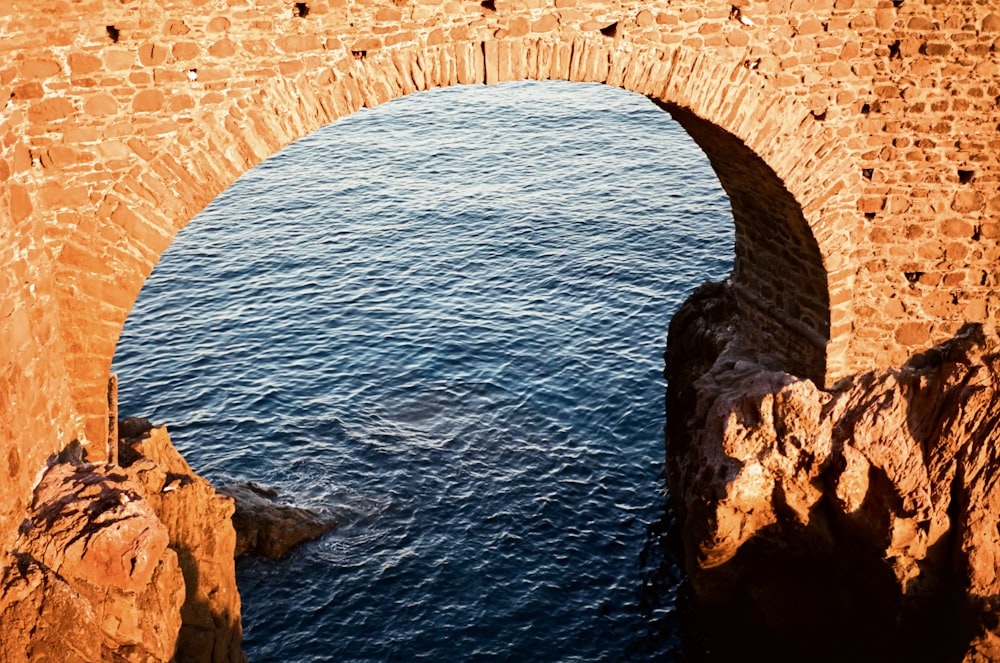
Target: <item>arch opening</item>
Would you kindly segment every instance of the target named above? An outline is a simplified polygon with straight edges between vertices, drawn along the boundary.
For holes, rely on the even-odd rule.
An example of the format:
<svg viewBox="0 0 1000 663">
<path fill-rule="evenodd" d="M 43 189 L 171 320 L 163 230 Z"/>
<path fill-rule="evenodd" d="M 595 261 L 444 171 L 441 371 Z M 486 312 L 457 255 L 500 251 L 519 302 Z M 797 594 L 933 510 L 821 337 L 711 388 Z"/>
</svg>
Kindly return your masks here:
<svg viewBox="0 0 1000 663">
<path fill-rule="evenodd" d="M 508 42 L 458 43 L 441 48 L 419 47 L 374 52 L 362 62 L 341 62 L 318 78 L 260 82 L 253 98 L 202 125 L 195 123 L 181 150 L 177 141 L 143 151 L 149 161 L 144 172 L 128 176 L 106 199 L 101 211 L 128 236 L 101 249 L 110 255 L 94 278 L 80 278 L 73 253 L 62 253 L 54 281 L 63 289 L 59 306 L 68 365 L 76 377 L 70 384 L 71 399 L 82 423 L 81 439 L 103 439 L 106 419 L 105 386 L 117 335 L 147 273 L 179 229 L 228 182 L 289 142 L 339 117 L 415 91 L 458 84 L 543 79 L 601 82 L 639 93 L 703 121 L 710 139 L 735 146 L 748 173 L 773 189 L 776 210 L 754 203 L 756 188 L 745 185 L 737 220 L 739 255 L 769 256 L 768 260 L 741 259 L 735 275 L 751 352 L 770 360 L 771 365 L 826 384 L 850 371 L 851 275 L 837 267 L 844 261 L 829 253 L 842 219 L 839 208 L 821 206 L 844 187 L 841 169 L 816 123 L 799 124 L 811 114 L 779 91 L 750 85 L 751 70 L 720 71 L 717 63 L 686 49 L 664 52 L 603 39 L 555 43 L 533 37 Z M 827 272 L 836 276 L 837 334 L 831 334 L 830 311 L 821 311 Z M 800 238 L 804 247 L 817 226 L 821 231 L 805 252 L 782 248 L 785 238 Z M 722 168 L 720 177 L 740 190 L 741 168 Z M 780 274 L 809 274 L 806 291 Z M 754 133 L 758 111 L 776 116 Z M 799 199 L 804 196 L 811 211 L 806 224 Z M 192 179 L 208 184 L 204 191 L 190 188 Z M 698 82 L 718 80 L 726 80 L 720 89 Z M 816 186 L 828 171 L 832 179 Z"/>
<path fill-rule="evenodd" d="M 368 52 L 365 58 L 341 61 L 335 52 L 310 60 L 317 69 L 296 77 L 258 77 L 247 69 L 242 92 L 229 88 L 238 98 L 215 94 L 212 108 L 189 107 L 178 114 L 182 122 L 175 135 L 145 134 L 110 147 L 112 154 L 98 157 L 99 182 L 73 188 L 81 204 L 33 213 L 30 201 L 23 212 L 41 225 L 60 220 L 51 245 L 52 268 L 46 293 L 56 313 L 51 315 L 57 358 L 45 366 L 41 380 L 51 385 L 26 415 L 17 414 L 17 421 L 57 421 L 38 444 L 30 444 L 24 432 L 10 435 L 29 455 L 6 462 L 18 479 L 5 518 L 16 518 L 29 499 L 29 470 L 13 469 L 38 467 L 43 459 L 75 437 L 85 442 L 90 459 L 101 460 L 108 424 L 107 379 L 115 343 L 142 282 L 181 226 L 227 183 L 283 145 L 333 119 L 413 91 L 460 83 L 550 78 L 609 83 L 686 109 L 731 133 L 779 170 L 788 190 L 809 200 L 809 227 L 820 231 L 821 257 L 829 262 L 834 233 L 844 230 L 843 200 L 836 201 L 832 211 L 820 209 L 845 183 L 817 128 L 810 125 L 802 134 L 797 101 L 770 87 L 750 86 L 751 107 L 779 110 L 758 137 L 749 133 L 755 112 L 742 112 L 746 69 L 729 70 L 725 64 L 687 48 L 638 47 L 621 40 L 617 34 L 578 38 L 564 34 L 467 41 L 431 46 L 422 43 Z M 837 273 L 837 370 L 842 372 L 852 364 L 847 345 L 851 322 L 851 276 L 843 270 Z M 781 159 L 767 141 L 776 137 L 785 150 L 801 147 L 801 158 Z M 841 179 L 814 196 L 808 187 L 825 173 Z M 101 120 L 107 128 L 137 107 L 125 103 L 118 114 Z M 52 394 L 64 394 L 66 404 L 50 419 Z M 776 320 L 793 311 L 767 310 L 767 300 L 757 308 Z M 756 349 L 766 352 L 784 347 L 773 338 Z M 16 396 L 33 392 L 33 382 L 21 380 Z M 156 120 L 155 104 L 143 105 L 152 123 Z M 708 82 L 727 80 L 718 94 Z M 40 357 L 43 342 L 29 348 Z M 204 190 L 191 186 L 194 181 L 206 183 Z M 801 171 L 798 165 L 822 166 Z"/>
<path fill-rule="evenodd" d="M 469 646 L 468 632 L 488 630 L 467 620 L 491 613 L 498 635 L 535 657 L 546 646 L 555 660 L 582 646 L 599 659 L 602 646 L 643 647 L 632 631 L 654 620 L 634 602 L 643 577 L 618 577 L 609 567 L 635 568 L 662 506 L 662 343 L 670 312 L 701 279 L 724 277 L 731 268 L 732 227 L 726 197 L 700 151 L 668 117 L 646 100 L 602 86 L 528 83 L 503 87 L 441 90 L 354 116 L 344 126 L 375 123 L 378 135 L 340 133 L 335 146 L 340 163 L 297 148 L 322 148 L 321 131 L 249 173 L 238 183 L 286 197 L 258 204 L 230 189 L 219 199 L 241 218 L 228 220 L 212 206 L 181 234 L 147 284 L 166 301 L 152 305 L 143 294 L 134 311 L 159 329 L 126 329 L 122 344 L 145 337 L 166 362 L 134 354 L 118 364 L 126 406 L 170 424 L 176 441 L 195 466 L 217 481 L 239 476 L 278 486 L 314 507 L 335 503 L 349 523 L 343 533 L 317 543 L 290 568 L 288 582 L 316 603 L 321 598 L 294 577 L 350 575 L 376 595 L 324 584 L 329 596 L 342 597 L 348 620 L 364 614 L 412 629 L 405 637 L 446 661 L 446 646 Z M 287 658 L 273 632 L 293 630 L 296 613 L 274 613 L 273 568 L 248 563 L 241 570 L 249 647 L 260 658 Z M 468 614 L 392 594 L 398 587 L 435 584 Z M 178 325 L 206 346 L 171 378 L 166 364 L 179 360 Z M 207 270 L 226 274 L 202 308 L 182 278 L 198 285 Z M 288 300 L 283 288 L 296 274 L 308 297 Z M 416 625 L 444 615 L 450 620 L 437 637 Z M 353 655 L 387 645 L 344 638 Z M 350 322 L 347 317 L 364 304 L 376 322 Z M 637 348 L 634 334 L 639 319 L 653 325 Z M 414 606 L 387 618 L 370 606 Z M 674 622 L 660 648 L 679 648 Z M 267 595 L 267 618 L 254 613 L 255 598 Z M 580 643 L 581 633 L 601 632 L 609 641 Z M 552 416 L 575 411 L 579 430 Z M 254 455 L 239 443 L 253 437 L 264 441 Z M 226 248 L 234 234 L 249 240 L 245 249 Z M 410 550 L 431 548 L 430 559 L 410 560 Z M 363 576 L 361 566 L 390 568 L 386 574 Z M 320 323 L 295 316 L 307 308 L 320 315 Z M 274 323 L 267 332 L 253 332 L 250 321 Z M 444 294 L 429 291 L 442 278 L 449 285 Z M 427 108 L 415 119 L 394 111 Z M 537 620 L 552 620 L 551 627 L 523 628 Z M 325 209 L 311 231 L 305 218 Z M 239 468 L 250 459 L 266 469 Z M 172 384 L 162 397 L 149 389 Z M 174 260 L 175 248 L 195 251 Z M 210 379 L 209 366 L 227 369 Z M 531 383 L 517 387 L 511 374 Z M 493 588 L 483 578 L 501 576 Z M 519 127 L 502 119 L 514 113 Z M 562 126 L 558 139 L 544 137 Z"/>
</svg>

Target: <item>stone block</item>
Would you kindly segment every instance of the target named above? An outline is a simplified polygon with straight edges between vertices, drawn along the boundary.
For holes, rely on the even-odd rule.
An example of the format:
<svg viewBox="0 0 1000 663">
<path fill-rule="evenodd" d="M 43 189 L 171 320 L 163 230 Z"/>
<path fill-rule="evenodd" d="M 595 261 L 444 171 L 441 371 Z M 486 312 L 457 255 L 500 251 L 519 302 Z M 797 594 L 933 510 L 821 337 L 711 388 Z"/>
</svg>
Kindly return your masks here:
<svg viewBox="0 0 1000 663">
<path fill-rule="evenodd" d="M 182 36 L 186 35 L 190 32 L 190 28 L 187 25 L 184 20 L 178 19 L 171 19 L 164 24 L 162 30 L 163 34 L 173 36 Z"/>
<path fill-rule="evenodd" d="M 21 100 L 39 99 L 45 96 L 45 89 L 40 82 L 32 82 L 16 86 L 11 94 L 11 98 Z"/>
<path fill-rule="evenodd" d="M 28 114 L 28 119 L 33 122 L 43 124 L 63 119 L 74 113 L 74 107 L 72 102 L 68 99 L 61 97 L 52 97 L 35 102 L 29 107 Z"/>
<path fill-rule="evenodd" d="M 67 60 L 71 73 L 76 76 L 80 76 L 92 73 L 103 66 L 103 62 L 101 58 L 93 54 L 73 52 L 68 55 Z"/>
<path fill-rule="evenodd" d="M 104 52 L 103 59 L 107 69 L 113 71 L 130 69 L 135 63 L 135 55 L 131 52 L 115 49 L 117 50 L 108 50 Z"/>
<path fill-rule="evenodd" d="M 912 348 L 917 348 L 926 347 L 930 341 L 929 325 L 925 322 L 908 322 L 900 325 L 896 330 L 894 335 L 896 341 L 905 347 Z"/>
<path fill-rule="evenodd" d="M 50 59 L 29 59 L 22 63 L 20 69 L 20 74 L 23 78 L 30 79 L 40 79 L 47 78 L 58 75 L 62 72 L 62 67 L 57 61 Z"/>
<path fill-rule="evenodd" d="M 183 61 L 191 60 L 199 55 L 202 49 L 194 42 L 178 42 L 173 44 L 171 51 L 172 55 L 176 60 Z"/>
<path fill-rule="evenodd" d="M 164 47 L 151 43 L 146 43 L 139 47 L 138 55 L 140 63 L 145 66 L 155 66 L 161 64 L 165 61 L 167 55 L 167 51 Z"/>
<path fill-rule="evenodd" d="M 33 211 L 33 207 L 30 196 L 26 188 L 19 184 L 10 184 L 8 187 L 8 200 L 10 216 L 15 223 L 23 220 L 29 216 Z"/>
<path fill-rule="evenodd" d="M 536 33 L 543 33 L 550 32 L 558 27 L 558 20 L 556 16 L 552 14 L 545 14 L 531 24 L 531 32 Z"/>
<path fill-rule="evenodd" d="M 818 18 L 810 17 L 802 21 L 796 28 L 796 33 L 800 35 L 809 35 L 823 32 L 824 28 L 823 24 Z"/>
<path fill-rule="evenodd" d="M 736 29 L 727 33 L 726 38 L 727 43 L 731 46 L 738 47 L 745 47 L 749 42 L 749 37 L 747 33 L 742 30 Z"/>
<path fill-rule="evenodd" d="M 147 89 L 139 92 L 135 95 L 132 101 L 132 107 L 135 112 L 155 112 L 160 110 L 164 106 L 165 95 L 163 91 L 159 89 Z"/>
<path fill-rule="evenodd" d="M 985 206 L 985 199 L 983 195 L 977 191 L 961 191 L 955 195 L 952 201 L 951 208 L 958 212 L 969 212 L 981 209 Z"/>
<path fill-rule="evenodd" d="M 118 111 L 118 103 L 116 99 L 112 94 L 102 93 L 87 98 L 84 102 L 84 112 L 90 115 L 95 115 L 99 116 L 106 115 L 115 115 Z"/>
</svg>

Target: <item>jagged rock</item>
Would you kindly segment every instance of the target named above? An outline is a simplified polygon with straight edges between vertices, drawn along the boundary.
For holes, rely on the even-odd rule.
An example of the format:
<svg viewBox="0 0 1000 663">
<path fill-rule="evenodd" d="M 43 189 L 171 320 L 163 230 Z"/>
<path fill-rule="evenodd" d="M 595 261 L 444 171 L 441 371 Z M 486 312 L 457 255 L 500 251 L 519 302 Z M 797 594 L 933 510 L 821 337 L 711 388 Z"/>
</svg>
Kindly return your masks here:
<svg viewBox="0 0 1000 663">
<path fill-rule="evenodd" d="M 145 420 L 124 420 L 118 430 L 131 436 L 120 441 L 119 456 L 121 464 L 136 483 L 142 486 L 147 499 L 168 533 L 170 547 L 176 551 L 185 582 L 186 596 L 181 612 L 182 621 L 177 646 L 179 660 L 187 662 L 222 663 L 240 663 L 246 660 L 240 648 L 242 637 L 240 596 L 236 585 L 234 555 L 237 536 L 232 526 L 234 505 L 231 499 L 215 490 L 209 482 L 197 475 L 171 443 L 165 427 L 153 427 Z"/>
<path fill-rule="evenodd" d="M 146 418 L 136 417 L 130 417 L 118 422 L 118 433 L 120 444 L 124 442 L 126 446 L 138 443 L 144 437 L 155 427 L 150 420 Z"/>
<path fill-rule="evenodd" d="M 5 568 L 0 585 L 0 621 L 2 625 L 3 645 L 0 649 L 0 662 L 11 663 L 42 659 L 54 652 L 61 652 L 61 661 L 68 663 L 88 663 L 101 660 L 104 643 L 93 604 L 82 596 L 57 574 L 46 568 L 29 554 L 17 553 Z"/>
<path fill-rule="evenodd" d="M 93 662 L 100 661 L 242 663 L 239 595 L 235 586 L 233 503 L 195 474 L 172 446 L 165 429 L 134 421 L 121 428 L 136 437 L 121 442 L 122 466 L 86 463 L 78 446 L 70 445 L 51 462 L 36 488 L 32 508 L 11 551 L 0 560 L 0 663 L 28 661 Z"/>
<path fill-rule="evenodd" d="M 22 526 L 13 552 L 4 560 L 3 585 L 0 589 L 0 623 L 4 624 L 0 661 L 51 660 L 80 660 L 171 661 L 181 624 L 180 609 L 184 599 L 184 583 L 175 552 L 168 548 L 168 532 L 141 494 L 142 490 L 121 469 L 113 466 L 57 463 L 46 471 L 35 491 L 32 515 Z"/>
<path fill-rule="evenodd" d="M 236 506 L 233 522 L 237 534 L 236 555 L 253 554 L 275 559 L 281 558 L 293 547 L 303 542 L 315 539 L 338 525 L 336 517 L 315 510 L 274 502 L 278 492 L 260 486 L 252 482 L 222 486 L 218 489 L 233 498 Z"/>
<path fill-rule="evenodd" d="M 733 306 L 723 285 L 700 289 L 671 325 L 667 356 L 668 394 L 667 473 L 672 499 L 680 517 L 689 577 L 717 650 L 739 641 L 733 656 L 745 657 L 750 642 L 759 642 L 772 656 L 781 643 L 791 644 L 790 659 L 808 652 L 809 660 L 996 660 L 1000 612 L 1000 491 L 994 490 L 1000 467 L 1000 363 L 997 338 L 987 338 L 979 327 L 967 327 L 951 342 L 916 357 L 903 367 L 855 375 L 825 392 L 806 380 L 761 366 L 742 349 Z"/>
</svg>

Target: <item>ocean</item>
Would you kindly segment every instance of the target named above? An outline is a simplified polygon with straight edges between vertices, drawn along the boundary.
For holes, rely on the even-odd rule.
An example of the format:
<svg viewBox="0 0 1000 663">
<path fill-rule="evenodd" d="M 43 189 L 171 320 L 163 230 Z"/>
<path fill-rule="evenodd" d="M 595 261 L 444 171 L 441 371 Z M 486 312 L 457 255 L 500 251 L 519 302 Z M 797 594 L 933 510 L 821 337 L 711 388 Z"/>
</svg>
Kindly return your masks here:
<svg viewBox="0 0 1000 663">
<path fill-rule="evenodd" d="M 286 148 L 240 178 L 181 231 L 145 284 L 123 330 L 112 369 L 120 375 L 120 413 L 166 424 L 176 445 L 196 470 L 216 483 L 250 480 L 278 490 L 280 500 L 337 514 L 340 527 L 278 560 L 240 559 L 236 569 L 244 608 L 245 652 L 254 662 L 383 661 L 678 661 L 685 644 L 676 602 L 684 578 L 670 544 L 672 525 L 664 481 L 664 347 L 669 317 L 698 284 L 727 277 L 733 266 L 733 225 L 729 203 L 705 156 L 670 116 L 643 97 L 607 86 L 547 81 L 449 88 L 410 95 L 336 121 Z"/>
</svg>

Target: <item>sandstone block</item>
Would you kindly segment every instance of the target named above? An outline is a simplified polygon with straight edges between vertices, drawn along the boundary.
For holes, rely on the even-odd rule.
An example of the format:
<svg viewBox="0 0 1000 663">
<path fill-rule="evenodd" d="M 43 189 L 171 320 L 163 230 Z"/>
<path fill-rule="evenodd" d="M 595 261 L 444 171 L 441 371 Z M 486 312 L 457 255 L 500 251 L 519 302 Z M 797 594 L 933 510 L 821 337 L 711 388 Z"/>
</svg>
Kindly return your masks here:
<svg viewBox="0 0 1000 663">
<path fill-rule="evenodd" d="M 549 32 L 557 28 L 558 24 L 558 20 L 556 16 L 552 14 L 545 14 L 531 25 L 531 32 L 536 33 L 540 33 Z"/>
<path fill-rule="evenodd" d="M 24 62 L 21 66 L 20 73 L 25 78 L 46 78 L 55 76 L 61 73 L 62 69 L 61 65 L 54 60 L 46 59 L 32 59 Z"/>
<path fill-rule="evenodd" d="M 167 54 L 167 48 L 151 43 L 141 45 L 138 52 L 139 62 L 145 66 L 155 66 L 161 64 L 165 61 Z"/>
<path fill-rule="evenodd" d="M 208 52 L 211 56 L 219 58 L 226 58 L 236 54 L 236 46 L 231 40 L 223 39 L 214 43 L 209 47 Z"/>
<path fill-rule="evenodd" d="M 68 57 L 68 63 L 72 74 L 78 76 L 86 75 L 95 71 L 102 67 L 103 63 L 100 57 L 91 54 L 83 53 L 71 53 Z"/>
<path fill-rule="evenodd" d="M 136 94 L 132 101 L 133 110 L 137 112 L 155 112 L 159 110 L 163 107 L 165 99 L 165 95 L 163 91 L 159 89 L 149 89 L 140 91 Z"/>
<path fill-rule="evenodd" d="M 183 20 L 175 19 L 171 19 L 166 22 L 163 27 L 163 33 L 172 36 L 182 36 L 188 34 L 190 29 Z"/>
<path fill-rule="evenodd" d="M 736 29 L 729 32 L 726 37 L 728 44 L 735 47 L 741 47 L 746 46 L 749 42 L 749 37 L 744 31 Z"/>
<path fill-rule="evenodd" d="M 201 51 L 200 47 L 196 43 L 190 42 L 176 42 L 172 47 L 171 51 L 175 59 L 181 61 L 191 60 L 199 55 Z"/>
<path fill-rule="evenodd" d="M 402 13 L 399 9 L 387 7 L 381 7 L 376 11 L 375 18 L 376 21 L 389 22 L 399 21 L 402 17 Z"/>
<path fill-rule="evenodd" d="M 231 22 L 226 16 L 217 16 L 209 21 L 205 28 L 208 33 L 214 33 L 223 32 L 229 29 Z"/>
<path fill-rule="evenodd" d="M 88 97 L 84 102 L 84 110 L 87 114 L 94 115 L 114 115 L 118 110 L 118 104 L 114 96 L 104 93 Z"/>
<path fill-rule="evenodd" d="M 19 184 L 12 184 L 8 186 L 9 200 L 9 207 L 11 218 L 15 223 L 28 217 L 33 212 L 33 206 L 30 197 L 26 188 Z"/>
<path fill-rule="evenodd" d="M 985 205 L 985 200 L 982 194 L 976 191 L 962 191 L 955 195 L 950 208 L 958 212 L 969 212 L 980 209 Z"/>
<path fill-rule="evenodd" d="M 63 119 L 70 115 L 74 112 L 74 107 L 72 102 L 66 98 L 58 97 L 43 99 L 32 104 L 29 109 L 28 116 L 31 121 L 36 123 L 43 124 Z"/>
<path fill-rule="evenodd" d="M 930 340 L 930 335 L 927 323 L 915 322 L 909 322 L 901 325 L 896 329 L 895 336 L 897 342 L 907 347 L 918 347 L 925 346 Z"/>
<path fill-rule="evenodd" d="M 105 65 L 108 69 L 113 71 L 118 70 L 126 70 L 131 68 L 135 63 L 135 55 L 130 52 L 122 50 L 109 50 L 105 52 L 103 57 Z"/>
</svg>

